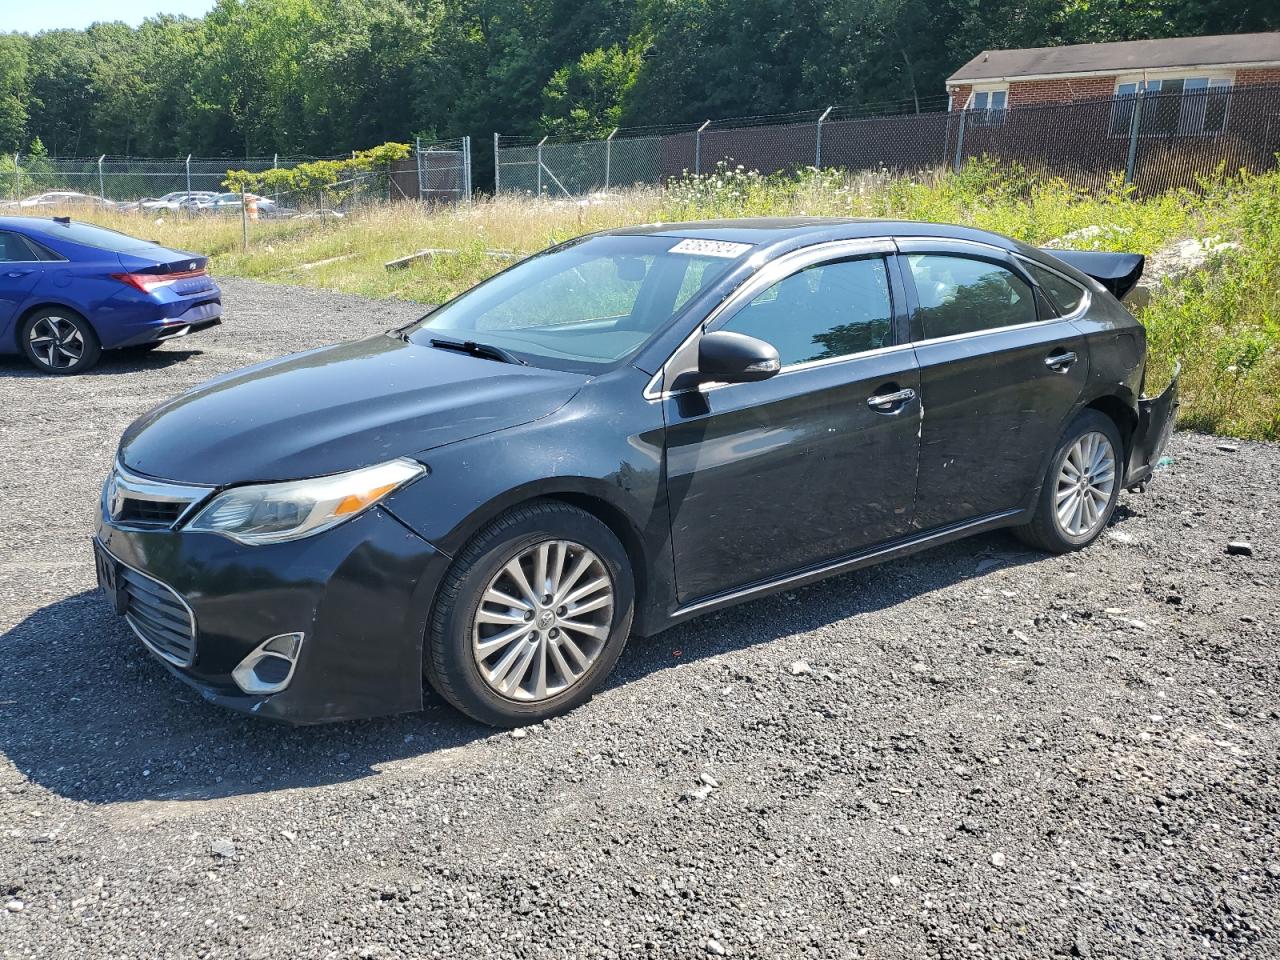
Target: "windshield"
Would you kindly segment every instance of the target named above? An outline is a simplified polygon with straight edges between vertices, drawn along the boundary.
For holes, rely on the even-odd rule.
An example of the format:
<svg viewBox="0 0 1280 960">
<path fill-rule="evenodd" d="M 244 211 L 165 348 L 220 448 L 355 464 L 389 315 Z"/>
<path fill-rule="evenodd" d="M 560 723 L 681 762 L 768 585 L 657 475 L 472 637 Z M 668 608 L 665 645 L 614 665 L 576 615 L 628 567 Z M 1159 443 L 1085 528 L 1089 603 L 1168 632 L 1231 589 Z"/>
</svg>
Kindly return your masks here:
<svg viewBox="0 0 1280 960">
<path fill-rule="evenodd" d="M 591 372 L 618 362 L 633 354 L 696 294 L 716 280 L 750 250 L 750 246 L 656 236 L 604 236 L 587 238 L 531 258 L 476 287 L 424 318 L 409 332 L 411 342 L 428 346 L 432 339 L 472 342 L 505 350 L 526 362 L 561 369 Z"/>
</svg>

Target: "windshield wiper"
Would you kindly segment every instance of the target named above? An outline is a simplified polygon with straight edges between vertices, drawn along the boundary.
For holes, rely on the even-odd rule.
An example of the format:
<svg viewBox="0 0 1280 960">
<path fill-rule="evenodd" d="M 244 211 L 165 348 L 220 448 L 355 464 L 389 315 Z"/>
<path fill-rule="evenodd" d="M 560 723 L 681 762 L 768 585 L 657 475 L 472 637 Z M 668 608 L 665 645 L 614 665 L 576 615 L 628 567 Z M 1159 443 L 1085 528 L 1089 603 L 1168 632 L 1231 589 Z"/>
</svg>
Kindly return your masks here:
<svg viewBox="0 0 1280 960">
<path fill-rule="evenodd" d="M 433 338 L 428 341 L 432 347 L 466 353 L 472 356 L 520 365 L 527 365 L 527 363 L 505 349 L 493 345 L 478 343 L 474 341 L 457 341 L 437 338 Z"/>
</svg>

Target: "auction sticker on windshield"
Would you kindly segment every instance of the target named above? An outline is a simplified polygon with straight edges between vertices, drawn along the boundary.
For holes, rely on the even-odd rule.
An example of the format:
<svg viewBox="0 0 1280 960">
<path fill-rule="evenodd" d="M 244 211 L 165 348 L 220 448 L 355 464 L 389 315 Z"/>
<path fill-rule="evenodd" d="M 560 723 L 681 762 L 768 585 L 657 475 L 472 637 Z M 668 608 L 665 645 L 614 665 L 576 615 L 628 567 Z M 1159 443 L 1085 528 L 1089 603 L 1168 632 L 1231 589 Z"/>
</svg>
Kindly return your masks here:
<svg viewBox="0 0 1280 960">
<path fill-rule="evenodd" d="M 668 253 L 707 256 L 731 259 L 735 259 L 751 249 L 750 244 L 704 239 L 684 239 L 671 248 Z"/>
</svg>

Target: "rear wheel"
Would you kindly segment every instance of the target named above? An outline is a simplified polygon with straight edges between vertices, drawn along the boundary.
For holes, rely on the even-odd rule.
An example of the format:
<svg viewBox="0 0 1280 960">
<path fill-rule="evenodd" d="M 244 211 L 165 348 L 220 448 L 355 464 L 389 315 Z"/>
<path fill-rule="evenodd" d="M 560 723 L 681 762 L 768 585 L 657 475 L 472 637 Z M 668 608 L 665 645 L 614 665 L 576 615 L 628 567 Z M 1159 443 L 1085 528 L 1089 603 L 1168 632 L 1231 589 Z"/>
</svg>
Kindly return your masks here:
<svg viewBox="0 0 1280 960">
<path fill-rule="evenodd" d="M 634 589 L 631 569 L 625 550 L 607 526 L 589 513 L 565 504 L 547 501 L 514 508 L 492 522 L 462 551 L 442 586 L 430 627 L 425 662 L 426 677 L 445 699 L 473 718 L 491 725 L 508 727 L 534 723 L 568 711 L 590 699 L 613 668 L 626 643 L 632 619 Z"/>
<path fill-rule="evenodd" d="M 1095 410 L 1086 410 L 1075 419 L 1064 434 L 1051 460 L 1031 522 L 1015 531 L 1026 543 L 1057 554 L 1079 549 L 1091 543 L 1102 533 L 1113 514 L 1120 490 L 1123 443 L 1118 429 L 1110 418 Z"/>
<path fill-rule="evenodd" d="M 53 374 L 77 374 L 89 369 L 99 360 L 101 349 L 97 336 L 86 320 L 73 312 L 59 309 L 43 309 L 27 318 L 20 331 L 21 346 L 29 361 L 40 371 Z"/>
</svg>

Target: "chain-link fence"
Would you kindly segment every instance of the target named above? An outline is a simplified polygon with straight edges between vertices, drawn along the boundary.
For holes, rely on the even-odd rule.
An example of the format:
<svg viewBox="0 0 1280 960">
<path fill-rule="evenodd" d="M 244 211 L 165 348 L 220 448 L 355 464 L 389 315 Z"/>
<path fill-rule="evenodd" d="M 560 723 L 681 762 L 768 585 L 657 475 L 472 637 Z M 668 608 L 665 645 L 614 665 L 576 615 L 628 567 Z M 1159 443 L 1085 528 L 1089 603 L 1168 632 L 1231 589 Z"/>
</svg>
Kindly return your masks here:
<svg viewBox="0 0 1280 960">
<path fill-rule="evenodd" d="M 607 140 L 572 141 L 494 136 L 497 191 L 550 196 L 574 196 L 641 183 L 656 184 L 690 174 L 708 173 L 723 163 L 769 174 L 817 167 L 902 172 L 961 168 L 970 159 L 987 158 L 1095 189 L 1118 177 L 1143 193 L 1196 185 L 1220 169 L 1261 171 L 1275 166 L 1280 144 L 1280 84 L 1257 84 L 1173 92 L 1156 91 L 1086 101 L 1019 106 L 998 110 L 943 110 L 906 114 L 859 114 L 837 108 L 780 116 L 738 119 L 660 130 L 615 130 Z"/>
<path fill-rule="evenodd" d="M 96 158 L 51 158 L 18 155 L 0 158 L 0 196 L 13 200 L 33 199 L 43 194 L 71 193 L 118 202 L 126 202 L 158 198 L 177 193 L 220 193 L 226 190 L 224 182 L 230 169 L 260 172 L 276 167 L 288 168 L 315 158 L 274 156 L 239 159 L 188 158 L 164 160 L 104 156 Z"/>
<path fill-rule="evenodd" d="M 128 204 L 205 200 L 228 191 L 226 181 L 230 169 L 258 173 L 275 168 L 289 169 L 314 159 L 343 160 L 343 156 L 325 158 L 286 156 L 211 159 L 190 157 L 168 160 L 105 156 L 94 158 L 53 158 L 20 155 L 0 156 L 0 202 L 24 207 Z M 410 159 L 392 165 L 388 175 L 361 179 L 358 195 L 371 198 L 381 189 L 383 200 L 416 200 L 436 202 L 468 201 L 472 193 L 470 137 L 454 140 L 435 142 L 417 141 Z M 288 200 L 273 194 L 272 202 Z"/>
</svg>

